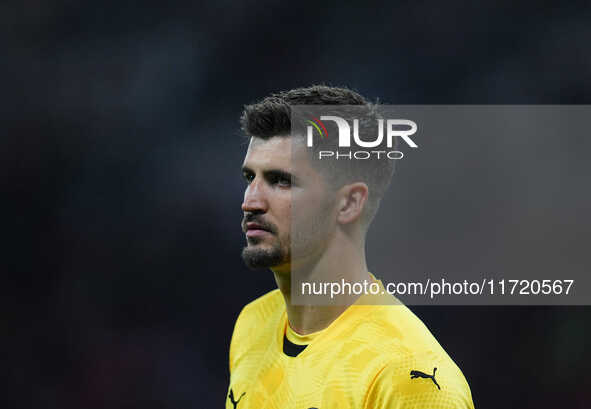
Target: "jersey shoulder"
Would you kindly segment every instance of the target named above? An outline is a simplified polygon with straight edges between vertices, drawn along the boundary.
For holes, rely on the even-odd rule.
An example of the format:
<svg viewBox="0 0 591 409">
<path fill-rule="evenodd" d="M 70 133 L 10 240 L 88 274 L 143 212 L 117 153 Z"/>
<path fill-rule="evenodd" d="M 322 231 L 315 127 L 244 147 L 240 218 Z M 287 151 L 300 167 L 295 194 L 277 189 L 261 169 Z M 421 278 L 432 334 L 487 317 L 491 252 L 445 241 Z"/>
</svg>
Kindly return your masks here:
<svg viewBox="0 0 591 409">
<path fill-rule="evenodd" d="M 243 307 L 236 321 L 230 344 L 230 372 L 236 365 L 237 361 L 243 357 L 247 352 L 251 352 L 258 347 L 262 350 L 266 349 L 267 344 L 277 329 L 278 325 L 285 310 L 285 301 L 279 289 L 275 289 L 252 301 Z"/>
<path fill-rule="evenodd" d="M 350 313 L 349 318 L 343 321 L 341 328 L 343 338 L 353 338 L 368 345 L 377 352 L 384 355 L 393 355 L 401 357 L 418 354 L 429 353 L 446 355 L 444 350 L 426 326 L 409 308 L 402 304 L 380 305 L 357 305 L 350 308 L 356 309 Z"/>
<path fill-rule="evenodd" d="M 239 316 L 238 320 L 243 319 L 263 321 L 267 319 L 272 315 L 283 312 L 285 308 L 285 301 L 279 289 L 275 289 L 257 298 L 244 306 Z"/>
<path fill-rule="evenodd" d="M 405 305 L 383 305 L 376 308 L 366 321 L 367 329 L 361 329 L 365 325 L 360 325 L 360 330 L 369 334 L 385 360 L 368 391 L 365 408 L 397 408 L 416 407 L 447 408 L 473 408 L 471 393 L 467 382 L 461 371 L 422 321 Z"/>
<path fill-rule="evenodd" d="M 379 329 L 383 336 L 379 337 L 385 345 L 391 347 L 395 346 L 398 352 L 406 352 L 413 355 L 428 352 L 445 354 L 444 350 L 424 323 L 406 306 L 402 304 L 396 305 L 387 305 L 377 306 L 375 311 L 370 315 L 369 324 Z"/>
<path fill-rule="evenodd" d="M 426 407 L 436 409 L 474 409 L 470 388 L 462 373 L 452 360 L 436 355 L 417 355 L 409 356 L 405 362 L 395 359 L 382 368 L 369 388 L 365 400 L 364 409 L 395 409 Z"/>
</svg>

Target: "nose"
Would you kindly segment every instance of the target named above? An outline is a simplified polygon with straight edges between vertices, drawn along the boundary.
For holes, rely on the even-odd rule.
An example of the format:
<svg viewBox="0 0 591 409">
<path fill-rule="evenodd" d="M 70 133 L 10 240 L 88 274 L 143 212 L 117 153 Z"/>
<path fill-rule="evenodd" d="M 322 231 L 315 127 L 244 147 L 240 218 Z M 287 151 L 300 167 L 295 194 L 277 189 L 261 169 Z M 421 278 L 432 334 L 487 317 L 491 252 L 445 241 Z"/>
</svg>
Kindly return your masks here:
<svg viewBox="0 0 591 409">
<path fill-rule="evenodd" d="M 241 207 L 243 212 L 260 213 L 266 213 L 268 209 L 268 203 L 265 196 L 265 186 L 261 183 L 255 178 L 248 186 L 245 191 L 244 195 L 244 199 Z"/>
</svg>

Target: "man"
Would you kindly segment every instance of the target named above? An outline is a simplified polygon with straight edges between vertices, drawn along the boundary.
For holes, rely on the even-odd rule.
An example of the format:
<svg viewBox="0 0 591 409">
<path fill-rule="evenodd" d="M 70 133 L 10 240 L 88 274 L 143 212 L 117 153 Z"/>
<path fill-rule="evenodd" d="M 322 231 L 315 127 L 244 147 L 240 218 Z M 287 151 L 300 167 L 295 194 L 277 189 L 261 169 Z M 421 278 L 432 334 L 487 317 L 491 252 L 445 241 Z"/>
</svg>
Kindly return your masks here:
<svg viewBox="0 0 591 409">
<path fill-rule="evenodd" d="M 461 372 L 420 320 L 404 305 L 392 305 L 393 297 L 389 295 L 342 296 L 338 305 L 301 305 L 292 301 L 292 284 L 296 269 L 299 276 L 337 278 L 351 283 L 367 281 L 384 288 L 367 269 L 365 257 L 365 235 L 392 176 L 393 160 L 382 160 L 369 166 L 367 161 L 313 161 L 303 136 L 292 131 L 291 107 L 303 105 L 337 105 L 366 107 L 369 113 L 373 107 L 362 96 L 348 89 L 323 86 L 313 86 L 275 94 L 245 108 L 242 118 L 242 126 L 250 141 L 242 169 L 247 186 L 244 194 L 242 227 L 246 237 L 246 245 L 241 256 L 250 268 L 271 268 L 279 288 L 250 303 L 241 311 L 235 326 L 230 347 L 230 382 L 226 402 L 226 409 L 302 409 L 469 408 L 473 408 L 470 389 Z"/>
</svg>

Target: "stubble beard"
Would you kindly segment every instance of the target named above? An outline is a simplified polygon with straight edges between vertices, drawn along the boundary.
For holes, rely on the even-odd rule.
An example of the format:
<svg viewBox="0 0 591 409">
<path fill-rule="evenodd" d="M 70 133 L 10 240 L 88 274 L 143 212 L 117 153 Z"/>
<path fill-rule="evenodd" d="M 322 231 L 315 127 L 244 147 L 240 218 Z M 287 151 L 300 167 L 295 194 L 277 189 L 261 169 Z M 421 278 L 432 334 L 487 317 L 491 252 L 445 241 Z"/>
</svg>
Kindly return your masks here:
<svg viewBox="0 0 591 409">
<path fill-rule="evenodd" d="M 272 243 L 265 245 L 263 238 L 253 237 L 248 239 L 248 245 L 242 249 L 242 257 L 246 265 L 252 269 L 270 268 L 289 265 L 291 270 L 294 268 L 301 269 L 312 264 L 320 257 L 328 242 L 327 238 L 330 233 L 330 213 L 332 202 L 326 202 L 316 215 L 303 214 L 297 223 L 297 229 L 292 228 L 283 240 L 279 240 L 277 228 L 273 230 L 274 239 Z"/>
<path fill-rule="evenodd" d="M 242 255 L 243 260 L 247 266 L 252 269 L 270 268 L 284 264 L 289 263 L 290 257 L 289 250 L 286 251 L 282 249 L 281 245 L 278 240 L 270 247 L 262 247 L 258 245 L 261 242 L 256 239 L 249 239 L 249 245 L 243 248 Z"/>
</svg>

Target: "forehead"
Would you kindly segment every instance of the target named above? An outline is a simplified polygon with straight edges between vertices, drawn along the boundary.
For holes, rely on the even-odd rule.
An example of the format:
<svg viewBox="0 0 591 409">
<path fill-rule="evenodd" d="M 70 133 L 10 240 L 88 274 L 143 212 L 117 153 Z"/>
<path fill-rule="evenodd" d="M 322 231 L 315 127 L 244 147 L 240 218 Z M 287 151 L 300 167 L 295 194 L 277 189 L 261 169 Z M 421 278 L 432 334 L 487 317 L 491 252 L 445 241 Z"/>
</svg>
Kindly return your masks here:
<svg viewBox="0 0 591 409">
<path fill-rule="evenodd" d="M 258 169 L 280 169 L 295 174 L 304 174 L 316 171 L 311 166 L 305 146 L 298 138 L 293 138 L 288 136 L 273 137 L 266 140 L 258 138 L 251 137 L 249 145 L 244 161 L 243 166 L 247 167 L 253 170 Z"/>
</svg>

